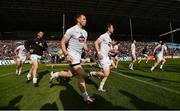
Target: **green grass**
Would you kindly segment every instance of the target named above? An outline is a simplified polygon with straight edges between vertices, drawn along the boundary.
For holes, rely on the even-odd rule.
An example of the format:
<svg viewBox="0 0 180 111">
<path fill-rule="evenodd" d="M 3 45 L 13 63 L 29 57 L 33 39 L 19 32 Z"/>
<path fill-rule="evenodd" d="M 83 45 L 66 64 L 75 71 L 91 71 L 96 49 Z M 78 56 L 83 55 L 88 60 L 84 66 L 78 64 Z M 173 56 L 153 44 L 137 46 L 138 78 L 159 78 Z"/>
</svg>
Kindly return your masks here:
<svg viewBox="0 0 180 111">
<path fill-rule="evenodd" d="M 0 109 L 19 109 L 23 110 L 28 109 L 32 110 L 35 109 L 73 109 L 180 109 L 180 60 L 168 60 L 164 67 L 166 71 L 161 71 L 157 68 L 152 74 L 149 70 L 153 63 L 152 62 L 145 64 L 143 60 L 141 64 L 135 64 L 135 70 L 131 71 L 127 69 L 129 62 L 120 62 L 118 69 L 112 71 L 105 86 L 105 87 L 109 91 L 105 93 L 101 93 L 97 91 L 100 81 L 100 79 L 96 78 L 86 78 L 87 88 L 90 95 L 94 96 L 96 100 L 94 105 L 86 105 L 82 100 L 81 94 L 78 87 L 77 81 L 77 77 L 71 78 L 69 82 L 66 83 L 62 82 L 62 77 L 58 80 L 53 82 L 53 84 L 49 84 L 49 79 L 50 75 L 49 72 L 51 68 L 44 65 L 40 65 L 39 74 L 40 81 L 39 84 L 40 86 L 36 88 L 30 83 L 26 84 L 26 75 L 31 65 L 26 64 L 20 77 L 15 76 L 15 65 L 7 66 L 0 66 Z M 85 66 L 85 71 L 95 70 L 99 69 L 95 67 Z M 53 70 L 58 70 L 67 69 L 66 67 L 57 67 Z"/>
</svg>

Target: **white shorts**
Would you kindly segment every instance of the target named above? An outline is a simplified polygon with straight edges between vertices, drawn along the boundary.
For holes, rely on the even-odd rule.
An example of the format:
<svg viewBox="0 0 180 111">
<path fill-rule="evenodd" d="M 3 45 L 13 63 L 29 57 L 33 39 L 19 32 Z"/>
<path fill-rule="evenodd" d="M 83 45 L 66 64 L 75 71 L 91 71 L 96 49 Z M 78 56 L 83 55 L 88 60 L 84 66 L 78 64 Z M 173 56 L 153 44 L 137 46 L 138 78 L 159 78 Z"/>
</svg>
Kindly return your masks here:
<svg viewBox="0 0 180 111">
<path fill-rule="evenodd" d="M 17 59 L 17 61 L 23 61 L 24 62 L 26 60 L 26 56 L 21 56 L 19 55 Z"/>
<path fill-rule="evenodd" d="M 105 57 L 107 58 L 103 58 L 102 60 L 99 60 L 99 67 L 103 69 L 104 71 L 108 68 L 110 68 L 111 63 L 111 59 L 110 61 L 109 57 Z"/>
<path fill-rule="evenodd" d="M 134 54 L 132 54 L 132 60 L 136 60 L 136 55 Z"/>
<path fill-rule="evenodd" d="M 42 57 L 36 54 L 31 54 L 30 59 L 32 61 L 40 61 L 41 58 Z"/>
<path fill-rule="evenodd" d="M 163 60 L 164 59 L 162 54 L 157 54 L 156 56 L 156 60 L 159 62 Z"/>
<path fill-rule="evenodd" d="M 147 54 L 143 54 L 144 57 L 148 57 L 148 55 Z"/>
<path fill-rule="evenodd" d="M 68 55 L 71 56 L 72 60 L 71 64 L 74 65 L 72 64 L 77 64 L 81 63 L 81 54 L 73 51 L 68 50 Z"/>
</svg>

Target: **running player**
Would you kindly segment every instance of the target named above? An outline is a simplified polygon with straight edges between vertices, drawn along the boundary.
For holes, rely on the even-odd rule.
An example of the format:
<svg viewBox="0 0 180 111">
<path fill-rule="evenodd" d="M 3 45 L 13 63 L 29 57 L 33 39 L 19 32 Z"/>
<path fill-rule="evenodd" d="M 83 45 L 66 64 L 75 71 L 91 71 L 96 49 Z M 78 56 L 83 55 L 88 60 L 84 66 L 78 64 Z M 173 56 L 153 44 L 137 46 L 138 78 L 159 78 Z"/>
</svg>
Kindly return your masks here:
<svg viewBox="0 0 180 111">
<path fill-rule="evenodd" d="M 136 48 L 135 43 L 136 45 L 136 40 L 133 40 L 131 46 L 131 51 L 132 61 L 129 66 L 130 71 L 131 70 L 134 70 L 133 65 L 134 67 L 134 63 L 136 62 Z"/>
<path fill-rule="evenodd" d="M 155 58 L 156 58 L 156 62 L 155 63 L 150 70 L 151 70 L 152 73 L 156 67 L 161 63 L 160 68 L 162 71 L 163 69 L 163 65 L 164 65 L 166 61 L 164 55 L 164 53 L 167 54 L 167 48 L 164 42 L 159 42 L 162 44 L 158 44 L 155 48 L 153 52 L 156 53 Z"/>
<path fill-rule="evenodd" d="M 104 89 L 104 85 L 110 73 L 111 68 L 110 65 L 111 67 L 111 62 L 108 55 L 110 51 L 111 52 L 114 53 L 114 50 L 110 47 L 112 47 L 112 41 L 110 37 L 111 34 L 113 33 L 114 29 L 112 24 L 108 24 L 106 30 L 107 28 L 107 32 L 101 35 L 95 42 L 95 48 L 97 52 L 97 54 L 99 61 L 99 65 L 101 69 L 97 72 L 94 71 L 90 72 L 90 76 L 94 76 L 101 77 L 103 78 L 100 84 L 98 91 L 105 92 L 107 91 Z"/>
<path fill-rule="evenodd" d="M 141 56 L 138 62 L 139 64 L 142 60 L 142 58 L 146 58 L 145 59 L 147 64 L 149 60 L 149 54 L 148 45 L 146 45 L 142 51 L 142 57 Z"/>
<path fill-rule="evenodd" d="M 86 76 L 86 73 L 81 65 L 81 58 L 83 47 L 85 51 L 88 51 L 87 42 L 87 33 L 83 28 L 86 24 L 86 18 L 84 14 L 81 14 L 77 16 L 76 19 L 77 24 L 74 26 L 68 29 L 63 37 L 61 41 L 61 47 L 65 57 L 70 66 L 68 71 L 64 71 L 56 72 L 55 73 L 51 72 L 51 75 L 50 82 L 55 79 L 59 77 L 71 77 L 76 74 L 78 75 L 79 79 L 78 81 L 80 90 L 82 92 L 82 96 L 85 102 L 86 102 L 89 104 L 93 103 L 94 102 L 94 98 L 91 98 L 88 94 L 87 89 L 86 91 L 86 86 L 84 77 Z M 68 48 L 66 48 L 66 44 L 68 43 Z"/>
<path fill-rule="evenodd" d="M 23 65 L 26 59 L 26 54 L 27 50 L 25 49 L 24 45 L 19 45 L 14 51 L 14 52 L 16 56 L 16 74 L 18 77 L 21 73 Z"/>
<path fill-rule="evenodd" d="M 48 47 L 46 42 L 43 38 L 44 32 L 41 31 L 37 33 L 37 37 L 30 40 L 27 40 L 25 43 L 25 48 L 29 51 L 30 55 L 31 53 L 30 58 L 32 66 L 27 75 L 27 82 L 29 82 L 31 78 L 32 76 L 33 78 L 33 83 L 35 87 L 38 87 L 38 80 L 37 75 L 38 77 L 37 73 L 39 64 L 41 57 L 44 54 L 42 53 L 48 49 Z"/>
</svg>

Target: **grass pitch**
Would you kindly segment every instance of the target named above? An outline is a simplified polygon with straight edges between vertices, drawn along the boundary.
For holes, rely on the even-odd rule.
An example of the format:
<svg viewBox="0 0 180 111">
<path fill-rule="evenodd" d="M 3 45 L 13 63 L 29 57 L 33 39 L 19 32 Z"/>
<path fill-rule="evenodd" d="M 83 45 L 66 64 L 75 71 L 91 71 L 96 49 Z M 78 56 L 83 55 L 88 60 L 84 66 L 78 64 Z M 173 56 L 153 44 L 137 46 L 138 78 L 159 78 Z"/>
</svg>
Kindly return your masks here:
<svg viewBox="0 0 180 111">
<path fill-rule="evenodd" d="M 86 78 L 87 89 L 89 94 L 96 98 L 95 104 L 91 105 L 86 105 L 82 100 L 81 94 L 78 87 L 77 81 L 77 77 L 71 78 L 68 82 L 63 79 L 65 78 L 60 78 L 52 84 L 49 84 L 49 80 L 51 67 L 41 64 L 39 70 L 39 87 L 34 87 L 31 82 L 26 84 L 26 75 L 31 65 L 26 64 L 23 69 L 22 75 L 18 77 L 15 74 L 15 65 L 5 66 L 0 66 L 0 109 L 18 109 L 23 110 L 30 109 L 28 110 L 51 109 L 58 110 L 77 109 L 81 110 L 88 109 L 180 109 L 180 59 L 174 60 L 167 60 L 167 61 L 164 67 L 164 71 L 157 69 L 152 73 L 150 72 L 150 68 L 154 62 L 152 61 L 147 64 L 145 64 L 143 60 L 141 64 L 135 64 L 134 68 L 134 72 L 127 69 L 129 62 L 120 62 L 118 69 L 113 70 L 110 75 L 104 87 L 109 91 L 105 93 L 97 92 L 101 79 L 96 78 L 94 77 L 90 78 Z M 99 70 L 96 67 L 84 66 L 85 71 Z M 55 71 L 66 69 L 66 66 L 54 67 Z"/>
</svg>

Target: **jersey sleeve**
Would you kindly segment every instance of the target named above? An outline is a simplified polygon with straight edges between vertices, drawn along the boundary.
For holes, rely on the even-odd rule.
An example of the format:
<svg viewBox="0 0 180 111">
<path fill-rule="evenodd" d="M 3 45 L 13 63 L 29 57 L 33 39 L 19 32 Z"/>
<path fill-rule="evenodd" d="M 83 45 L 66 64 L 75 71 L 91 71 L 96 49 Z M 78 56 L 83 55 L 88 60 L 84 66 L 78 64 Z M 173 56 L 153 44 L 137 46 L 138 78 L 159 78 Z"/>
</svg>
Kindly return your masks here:
<svg viewBox="0 0 180 111">
<path fill-rule="evenodd" d="M 64 35 L 68 40 L 72 37 L 73 33 L 72 29 L 68 29 L 65 33 L 65 35 Z"/>
<path fill-rule="evenodd" d="M 31 48 L 31 47 L 33 40 L 29 40 L 25 41 L 24 45 L 25 49 L 29 51 Z"/>
<path fill-rule="evenodd" d="M 104 39 L 103 35 L 102 35 L 97 39 L 100 40 L 102 42 Z"/>
</svg>

